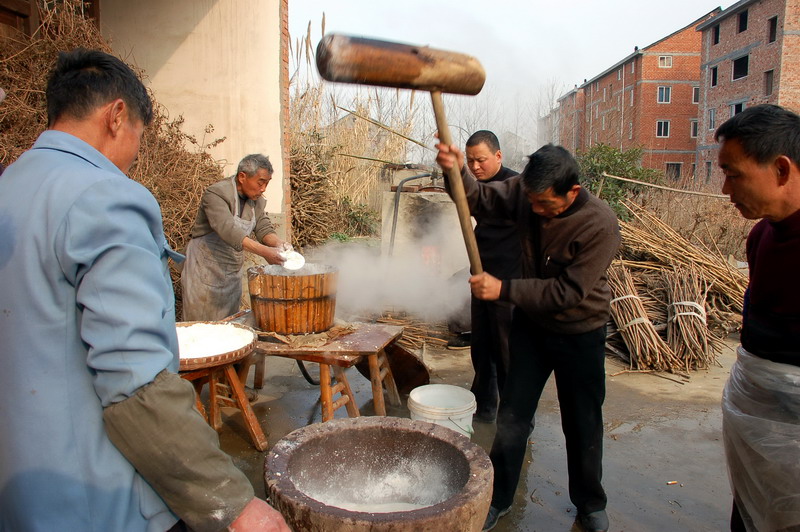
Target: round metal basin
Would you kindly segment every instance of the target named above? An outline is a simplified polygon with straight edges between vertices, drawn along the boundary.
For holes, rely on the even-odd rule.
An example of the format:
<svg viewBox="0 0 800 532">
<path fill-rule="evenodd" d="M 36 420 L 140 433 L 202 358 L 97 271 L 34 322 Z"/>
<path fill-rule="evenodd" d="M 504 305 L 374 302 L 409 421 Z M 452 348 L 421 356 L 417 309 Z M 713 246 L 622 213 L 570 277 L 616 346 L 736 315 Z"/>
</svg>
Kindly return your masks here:
<svg viewBox="0 0 800 532">
<path fill-rule="evenodd" d="M 339 419 L 298 429 L 279 441 L 269 452 L 265 462 L 265 479 L 270 500 L 294 531 L 394 531 L 429 530 L 439 532 L 447 530 L 481 531 L 490 503 L 493 473 L 489 458 L 481 448 L 459 433 L 432 423 L 392 417 L 361 417 L 350 419 Z"/>
</svg>

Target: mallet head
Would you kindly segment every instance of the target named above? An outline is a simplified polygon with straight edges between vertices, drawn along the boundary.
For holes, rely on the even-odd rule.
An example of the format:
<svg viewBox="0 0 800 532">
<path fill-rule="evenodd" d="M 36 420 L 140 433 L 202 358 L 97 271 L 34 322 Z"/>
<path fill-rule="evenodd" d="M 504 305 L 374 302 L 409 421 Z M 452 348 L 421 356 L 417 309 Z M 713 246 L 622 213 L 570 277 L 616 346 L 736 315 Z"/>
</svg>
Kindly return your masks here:
<svg viewBox="0 0 800 532">
<path fill-rule="evenodd" d="M 425 47 L 372 39 L 335 34 L 327 34 L 317 46 L 316 63 L 321 76 L 328 81 L 361 84 L 468 95 L 474 95 L 480 92 L 485 81 L 485 71 L 477 59 L 468 55 Z"/>
</svg>

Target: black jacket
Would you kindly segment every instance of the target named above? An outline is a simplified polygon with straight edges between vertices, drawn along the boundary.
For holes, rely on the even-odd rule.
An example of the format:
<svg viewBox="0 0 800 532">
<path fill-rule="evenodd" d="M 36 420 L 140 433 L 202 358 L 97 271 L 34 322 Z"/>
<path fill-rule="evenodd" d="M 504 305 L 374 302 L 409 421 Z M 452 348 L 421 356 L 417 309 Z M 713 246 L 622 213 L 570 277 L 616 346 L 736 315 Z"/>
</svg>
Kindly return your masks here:
<svg viewBox="0 0 800 532">
<path fill-rule="evenodd" d="M 522 252 L 519 232 L 514 221 L 508 218 L 502 218 L 485 215 L 475 215 L 477 223 L 475 233 L 483 269 L 495 277 L 502 279 L 510 279 L 522 277 Z M 503 165 L 494 177 L 482 183 L 492 183 L 501 182 L 518 174 Z"/>
</svg>

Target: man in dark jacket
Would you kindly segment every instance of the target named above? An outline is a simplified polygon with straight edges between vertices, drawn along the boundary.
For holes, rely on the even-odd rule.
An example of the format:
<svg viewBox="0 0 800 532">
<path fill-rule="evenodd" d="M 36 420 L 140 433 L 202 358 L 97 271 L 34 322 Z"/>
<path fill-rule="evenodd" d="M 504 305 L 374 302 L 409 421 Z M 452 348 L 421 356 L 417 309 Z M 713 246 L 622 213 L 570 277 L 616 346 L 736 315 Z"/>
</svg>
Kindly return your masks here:
<svg viewBox="0 0 800 532">
<path fill-rule="evenodd" d="M 471 212 L 477 216 L 486 215 L 509 218 L 515 222 L 522 245 L 522 279 L 500 280 L 486 272 L 470 277 L 472 294 L 479 299 L 509 301 L 515 305 L 510 336 L 510 368 L 500 401 L 495 438 L 490 455 L 495 472 L 492 504 L 483 530 L 492 530 L 500 517 L 510 511 L 524 458 L 529 433 L 540 395 L 551 373 L 555 374 L 567 450 L 570 498 L 577 508 L 578 521 L 586 531 L 607 531 L 606 497 L 602 484 L 602 406 L 605 394 L 604 354 L 605 325 L 609 318 L 610 291 L 605 273 L 620 245 L 619 225 L 612 209 L 580 187 L 578 164 L 564 147 L 546 145 L 533 154 L 522 174 L 499 183 L 482 184 L 468 176 L 462 176 Z M 445 170 L 460 162 L 461 154 L 456 147 L 439 144 L 437 161 Z"/>
<path fill-rule="evenodd" d="M 513 305 L 510 301 L 487 301 L 471 296 L 471 358 L 475 374 L 471 389 L 476 398 L 477 406 L 476 419 L 487 422 L 494 422 L 497 413 L 498 395 L 505 383 L 509 362 L 508 338 L 511 324 Z M 499 279 L 519 278 L 521 270 L 521 250 L 518 232 L 512 220 L 488 216 L 478 216 L 475 233 L 483 269 Z M 518 174 L 512 170 L 502 165 L 502 155 L 498 139 L 491 131 L 482 130 L 474 133 L 467 141 L 465 150 L 467 167 L 477 180 L 484 183 L 502 182 Z"/>
</svg>

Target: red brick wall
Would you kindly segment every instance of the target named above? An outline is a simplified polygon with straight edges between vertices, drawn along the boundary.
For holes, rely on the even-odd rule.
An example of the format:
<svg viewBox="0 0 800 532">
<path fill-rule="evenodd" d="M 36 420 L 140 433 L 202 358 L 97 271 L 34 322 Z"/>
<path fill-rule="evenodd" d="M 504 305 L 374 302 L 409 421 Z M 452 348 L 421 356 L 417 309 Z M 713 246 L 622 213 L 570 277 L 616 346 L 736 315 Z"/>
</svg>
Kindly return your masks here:
<svg viewBox="0 0 800 532">
<path fill-rule="evenodd" d="M 701 41 L 702 35 L 695 30 L 699 22 L 678 31 L 656 43 L 634 53 L 622 64 L 572 92 L 560 101 L 561 122 L 560 127 L 561 142 L 572 151 L 585 150 L 599 142 L 623 149 L 641 146 L 645 149 L 642 165 L 664 171 L 667 163 L 681 163 L 683 176 L 691 175 L 696 158 L 697 139 L 690 137 L 690 122 L 699 115 L 699 105 L 693 102 L 693 87 L 700 86 Z M 669 138 L 656 137 L 657 120 L 669 120 Z M 669 87 L 671 91 L 670 103 L 657 103 L 658 86 Z M 662 68 L 658 66 L 660 56 L 672 56 L 672 68 Z M 584 112 L 580 111 L 582 96 Z"/>
<path fill-rule="evenodd" d="M 281 142 L 283 165 L 283 206 L 285 233 L 286 240 L 291 241 L 292 231 L 290 157 L 290 147 L 289 124 L 290 117 L 289 108 L 289 49 L 288 0 L 279 0 L 280 4 L 279 8 L 281 24 L 281 37 L 280 41 L 281 53 L 280 87 L 281 95 L 281 120 L 282 138 Z"/>
<path fill-rule="evenodd" d="M 713 24 L 702 31 L 703 43 L 701 105 L 703 113 L 698 141 L 698 167 L 704 167 L 710 161 L 712 170 L 711 181 L 720 185 L 723 178 L 717 163 L 718 146 L 713 137 L 714 130 L 732 115 L 731 105 L 740 103 L 747 107 L 762 103 L 776 103 L 796 109 L 800 95 L 800 70 L 797 66 L 800 43 L 797 35 L 784 35 L 784 32 L 800 29 L 798 17 L 798 0 L 761 0 L 745 6 L 748 12 L 748 23 L 746 31 L 738 32 L 739 13 L 730 13 L 719 21 L 719 43 L 711 44 Z M 749 56 L 748 75 L 736 80 L 732 79 L 734 60 L 745 55 Z M 778 16 L 777 41 L 768 43 L 768 18 Z M 773 91 L 771 95 L 765 94 L 765 71 L 774 70 Z M 717 86 L 711 87 L 711 71 L 713 67 L 717 67 Z M 712 108 L 716 112 L 715 129 L 709 123 L 709 112 Z"/>
<path fill-rule="evenodd" d="M 582 148 L 582 140 L 584 109 L 584 90 L 581 88 L 576 88 L 565 96 L 560 102 L 558 111 L 559 121 L 559 143 L 573 153 L 575 153 Z"/>
</svg>

